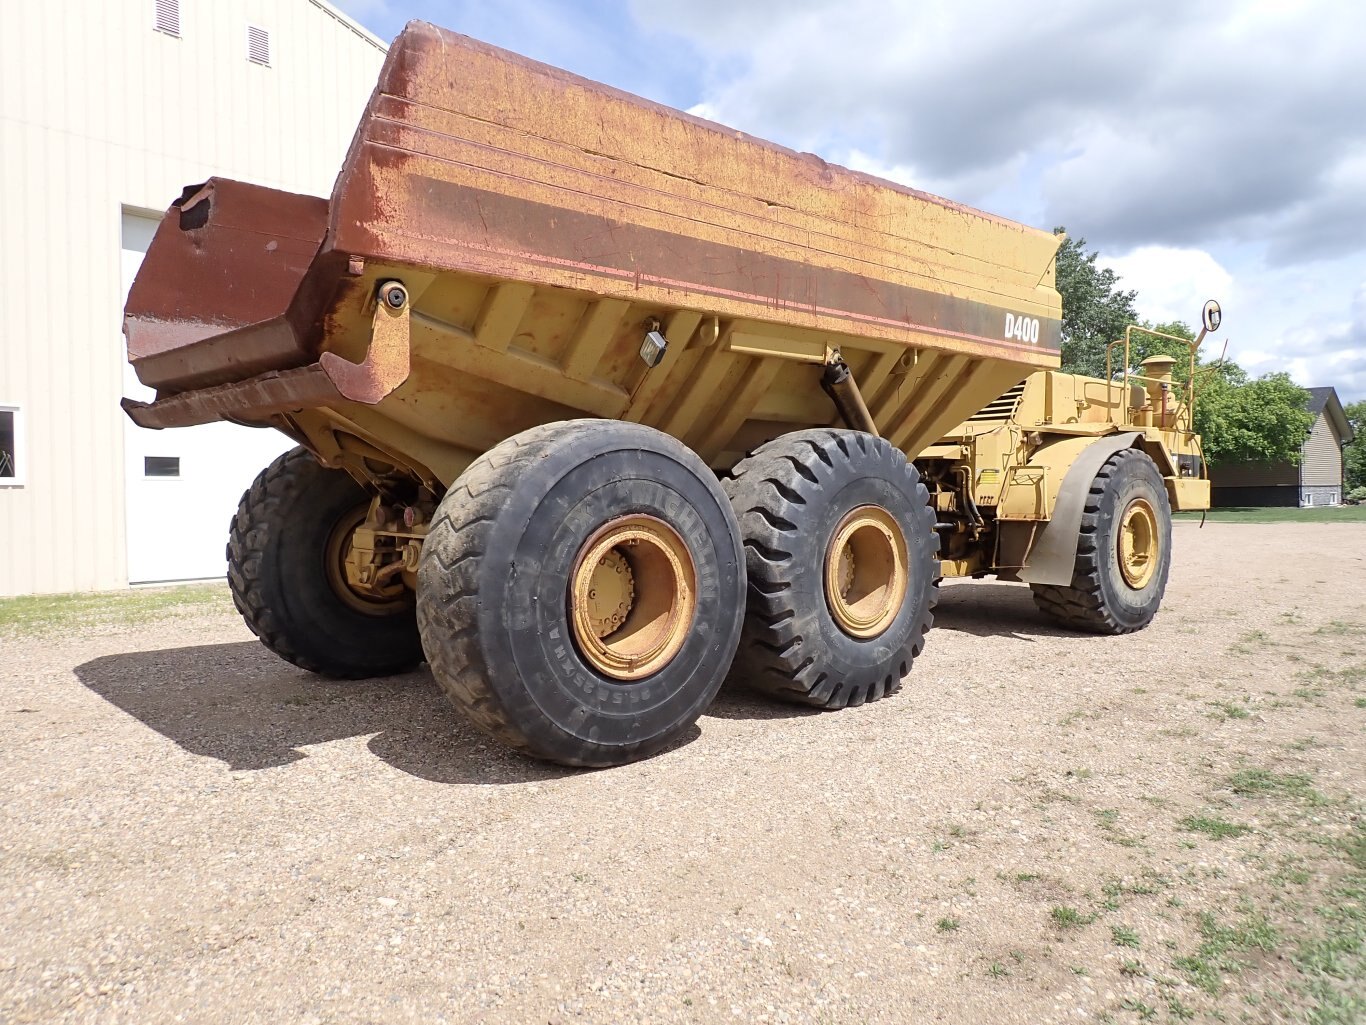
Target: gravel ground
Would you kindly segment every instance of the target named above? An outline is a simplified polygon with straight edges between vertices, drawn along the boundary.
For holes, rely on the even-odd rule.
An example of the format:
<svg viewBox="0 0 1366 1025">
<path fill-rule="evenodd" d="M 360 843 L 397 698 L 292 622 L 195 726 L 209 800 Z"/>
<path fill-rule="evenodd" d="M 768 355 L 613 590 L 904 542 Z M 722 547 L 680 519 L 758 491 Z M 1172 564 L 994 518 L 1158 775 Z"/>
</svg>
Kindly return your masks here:
<svg viewBox="0 0 1366 1025">
<path fill-rule="evenodd" d="M 931 641 L 900 695 L 857 710 L 812 714 L 728 691 L 681 746 L 645 763 L 599 773 L 558 770 L 504 752 L 456 719 L 426 673 L 357 683 L 325 682 L 278 661 L 254 642 L 225 601 L 159 609 L 141 620 L 91 615 L 5 637 L 0 839 L 0 1022 L 967 1022 L 1356 1020 L 1365 1013 L 1366 828 L 1360 815 L 1366 772 L 1366 527 L 1179 523 L 1167 604 L 1151 629 L 1122 639 L 1066 635 L 1037 618 L 1025 587 L 986 582 L 947 585 Z"/>
</svg>

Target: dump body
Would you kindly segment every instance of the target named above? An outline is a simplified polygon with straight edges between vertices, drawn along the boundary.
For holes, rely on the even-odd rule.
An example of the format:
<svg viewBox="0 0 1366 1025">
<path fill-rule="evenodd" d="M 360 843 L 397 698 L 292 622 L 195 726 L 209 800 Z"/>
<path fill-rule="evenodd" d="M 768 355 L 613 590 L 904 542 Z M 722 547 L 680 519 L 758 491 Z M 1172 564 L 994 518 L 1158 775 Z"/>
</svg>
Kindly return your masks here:
<svg viewBox="0 0 1366 1025">
<path fill-rule="evenodd" d="M 677 437 L 720 470 L 763 441 L 791 430 L 839 422 L 818 382 L 833 349 L 852 369 L 880 434 L 914 454 L 1032 371 L 1058 366 L 1060 302 L 1052 277 L 1058 239 L 1048 234 L 779 147 L 429 25 L 414 23 L 395 41 L 328 202 L 218 179 L 191 189 L 167 212 L 131 291 L 125 319 L 129 356 L 141 380 L 159 390 L 156 403 L 124 403 L 137 423 L 158 428 L 225 419 L 278 426 L 334 466 L 362 458 L 444 486 L 494 443 L 537 424 L 585 416 L 641 421 Z M 656 327 L 669 343 L 659 364 L 649 368 L 640 357 L 641 340 Z M 376 297 L 386 281 L 402 283 L 407 306 L 390 316 Z"/>
</svg>

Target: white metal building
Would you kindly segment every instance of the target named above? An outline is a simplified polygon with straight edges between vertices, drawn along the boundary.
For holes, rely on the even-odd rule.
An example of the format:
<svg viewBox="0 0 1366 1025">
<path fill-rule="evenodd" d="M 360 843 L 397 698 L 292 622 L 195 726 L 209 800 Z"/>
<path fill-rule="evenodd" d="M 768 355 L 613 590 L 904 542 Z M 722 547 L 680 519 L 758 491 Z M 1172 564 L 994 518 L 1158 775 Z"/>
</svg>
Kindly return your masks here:
<svg viewBox="0 0 1366 1025">
<path fill-rule="evenodd" d="M 0 595 L 112 588 L 134 583 L 221 575 L 228 522 L 241 491 L 288 442 L 276 433 L 220 424 L 163 432 L 140 430 L 123 416 L 118 398 L 149 396 L 126 367 L 120 324 L 123 299 L 161 213 L 185 186 L 218 175 L 298 192 L 327 196 L 384 58 L 384 44 L 323 0 L 47 0 L 41 8 L 0 0 L 0 278 L 6 295 L 0 325 Z"/>
</svg>

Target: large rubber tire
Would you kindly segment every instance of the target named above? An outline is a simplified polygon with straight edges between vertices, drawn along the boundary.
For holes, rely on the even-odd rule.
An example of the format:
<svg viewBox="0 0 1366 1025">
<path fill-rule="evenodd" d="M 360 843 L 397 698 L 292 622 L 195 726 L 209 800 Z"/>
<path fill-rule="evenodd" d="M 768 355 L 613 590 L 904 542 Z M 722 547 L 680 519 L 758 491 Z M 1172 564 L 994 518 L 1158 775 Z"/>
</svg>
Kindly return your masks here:
<svg viewBox="0 0 1366 1025">
<path fill-rule="evenodd" d="M 938 595 L 938 540 L 926 490 L 912 464 L 885 440 L 852 430 L 818 429 L 791 433 L 764 445 L 738 464 L 725 485 L 740 522 L 746 553 L 748 592 L 744 634 L 732 678 L 737 682 L 793 702 L 830 709 L 863 704 L 895 693 L 923 647 Z M 841 628 L 832 612 L 825 584 L 825 560 L 839 525 L 855 508 L 875 506 L 891 513 L 907 543 L 908 586 L 901 607 L 885 630 L 873 638 L 857 638 Z"/>
<path fill-rule="evenodd" d="M 1107 460 L 1093 480 L 1084 506 L 1072 586 L 1030 585 L 1037 607 L 1056 622 L 1080 631 L 1112 635 L 1133 632 L 1149 625 L 1160 607 L 1169 574 L 1171 555 L 1171 510 L 1163 479 L 1154 462 L 1141 450 L 1130 448 L 1117 452 Z M 1125 511 L 1136 501 L 1146 502 L 1156 516 L 1156 538 L 1159 548 L 1151 575 L 1142 588 L 1132 587 L 1120 568 L 1119 534 Z"/>
<path fill-rule="evenodd" d="M 325 567 L 327 543 L 337 525 L 370 500 L 368 493 L 345 472 L 323 468 L 301 447 L 279 456 L 245 491 L 231 525 L 227 548 L 228 580 L 235 605 L 254 634 L 274 653 L 303 669 L 329 676 L 356 679 L 394 674 L 414 668 L 423 658 L 413 602 L 395 606 L 383 614 L 364 613 L 344 602 L 335 591 Z"/>
<path fill-rule="evenodd" d="M 434 676 L 451 701 L 487 734 L 528 755 L 570 766 L 605 767 L 645 758 L 667 747 L 697 720 L 724 681 L 738 643 L 744 599 L 744 563 L 735 516 L 713 473 L 683 444 L 649 427 L 611 420 L 578 420 L 536 427 L 499 444 L 474 462 L 443 498 L 424 546 L 418 576 L 418 615 L 424 645 Z M 611 678 L 593 666 L 574 637 L 568 590 L 576 559 L 601 526 L 625 515 L 651 516 L 671 527 L 685 545 L 696 570 L 696 611 L 676 656 L 646 677 L 632 681 Z"/>
</svg>

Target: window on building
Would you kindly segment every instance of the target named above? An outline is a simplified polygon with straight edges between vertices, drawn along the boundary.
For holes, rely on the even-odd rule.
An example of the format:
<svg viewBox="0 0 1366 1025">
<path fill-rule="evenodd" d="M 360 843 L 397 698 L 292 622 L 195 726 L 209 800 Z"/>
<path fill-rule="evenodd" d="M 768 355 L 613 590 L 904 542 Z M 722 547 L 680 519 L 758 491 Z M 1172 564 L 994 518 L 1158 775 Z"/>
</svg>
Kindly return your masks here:
<svg viewBox="0 0 1366 1025">
<path fill-rule="evenodd" d="M 180 457 L 168 456 L 145 456 L 144 461 L 144 476 L 150 478 L 180 478 Z"/>
<path fill-rule="evenodd" d="M 251 62 L 263 66 L 269 67 L 271 63 L 270 42 L 269 32 L 265 29 L 255 26 L 247 25 L 247 59 Z"/>
<path fill-rule="evenodd" d="M 0 486 L 21 486 L 24 482 L 24 473 L 26 468 L 24 464 L 22 411 L 19 407 L 0 405 Z"/>
<path fill-rule="evenodd" d="M 155 0 L 155 30 L 178 38 L 181 34 L 179 0 Z"/>
</svg>

